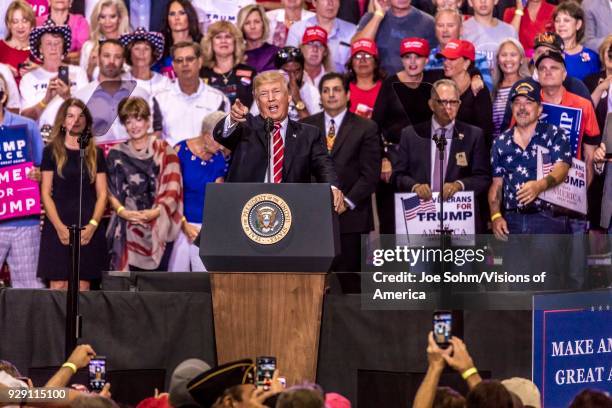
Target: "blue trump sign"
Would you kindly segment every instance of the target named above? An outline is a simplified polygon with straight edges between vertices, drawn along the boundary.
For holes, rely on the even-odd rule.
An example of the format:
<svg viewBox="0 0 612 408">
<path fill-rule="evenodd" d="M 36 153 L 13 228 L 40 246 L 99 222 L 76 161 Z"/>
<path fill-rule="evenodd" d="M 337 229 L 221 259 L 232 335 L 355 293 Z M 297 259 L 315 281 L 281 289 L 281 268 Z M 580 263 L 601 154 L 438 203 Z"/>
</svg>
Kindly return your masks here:
<svg viewBox="0 0 612 408">
<path fill-rule="evenodd" d="M 32 160 L 29 160 L 30 155 L 28 149 L 26 126 L 15 126 L 13 127 L 0 127 L 0 167 L 9 166 L 24 163 Z"/>
<path fill-rule="evenodd" d="M 548 103 L 542 103 L 543 107 L 543 112 L 540 119 L 544 122 L 558 126 L 566 130 L 570 137 L 570 142 L 572 157 L 576 157 L 578 150 L 578 146 L 580 131 L 582 116 L 582 111 L 581 109 L 557 105 Z"/>
<path fill-rule="evenodd" d="M 533 323 L 533 380 L 540 390 L 542 397 L 542 407 L 553 408 L 567 407 L 578 393 L 584 389 L 589 388 L 612 392 L 612 289 L 598 291 L 539 295 L 534 296 Z"/>
</svg>

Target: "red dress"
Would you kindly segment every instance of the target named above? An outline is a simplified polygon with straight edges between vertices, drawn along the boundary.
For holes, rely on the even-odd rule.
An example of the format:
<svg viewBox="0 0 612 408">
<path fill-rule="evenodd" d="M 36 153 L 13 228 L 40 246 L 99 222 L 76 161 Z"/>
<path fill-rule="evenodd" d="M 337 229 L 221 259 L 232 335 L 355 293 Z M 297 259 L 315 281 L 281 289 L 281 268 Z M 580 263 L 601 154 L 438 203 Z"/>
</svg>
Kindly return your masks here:
<svg viewBox="0 0 612 408">
<path fill-rule="evenodd" d="M 30 56 L 30 50 L 19 50 L 8 45 L 4 40 L 0 40 L 0 62 L 11 66 L 18 70 L 18 65 L 26 61 Z M 18 86 L 21 79 L 21 75 L 15 78 Z"/>
<path fill-rule="evenodd" d="M 519 30 L 519 40 L 525 49 L 526 56 L 530 58 L 533 54 L 534 48 L 534 40 L 537 34 L 549 31 L 554 31 L 552 17 L 555 7 L 544 0 L 542 0 L 535 21 L 532 21 L 526 6 L 524 10 L 524 14 L 521 19 Z M 504 11 L 503 21 L 510 24 L 514 17 L 516 7 L 508 8 Z"/>
</svg>

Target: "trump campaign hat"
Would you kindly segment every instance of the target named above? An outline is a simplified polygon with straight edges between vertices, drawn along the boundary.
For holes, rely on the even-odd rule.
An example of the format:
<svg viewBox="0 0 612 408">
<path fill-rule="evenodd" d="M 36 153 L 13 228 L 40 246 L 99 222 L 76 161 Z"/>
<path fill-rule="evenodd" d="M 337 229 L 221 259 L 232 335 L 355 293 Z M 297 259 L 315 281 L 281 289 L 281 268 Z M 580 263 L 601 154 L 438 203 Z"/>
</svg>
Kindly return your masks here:
<svg viewBox="0 0 612 408">
<path fill-rule="evenodd" d="M 545 33 L 540 33 L 535 36 L 534 43 L 534 49 L 542 46 L 550 48 L 552 50 L 559 52 L 564 52 L 564 44 L 563 40 L 557 33 L 551 32 L 543 32 Z"/>
<path fill-rule="evenodd" d="M 515 82 L 510 91 L 509 98 L 512 102 L 517 96 L 524 96 L 538 103 L 542 102 L 541 101 L 541 87 L 539 83 L 530 77 L 526 77 Z"/>
<path fill-rule="evenodd" d="M 302 40 L 302 44 L 306 44 L 317 41 L 323 44 L 323 45 L 327 45 L 327 41 L 328 35 L 326 30 L 319 26 L 311 26 L 306 29 L 303 36 Z"/>
<path fill-rule="evenodd" d="M 445 47 L 436 55 L 437 58 L 441 58 L 456 59 L 462 57 L 474 61 L 475 59 L 475 47 L 471 42 L 464 40 L 457 39 L 453 39 L 447 43 Z"/>
<path fill-rule="evenodd" d="M 409 38 L 405 38 L 401 41 L 400 46 L 400 56 L 410 53 L 414 53 L 420 56 L 424 57 L 428 57 L 430 52 L 430 48 L 429 44 L 427 40 L 422 38 L 411 37 Z"/>
<path fill-rule="evenodd" d="M 352 43 L 351 48 L 351 58 L 355 55 L 360 52 L 364 52 L 372 55 L 376 57 L 378 56 L 378 51 L 377 46 L 375 42 L 369 39 L 359 39 Z"/>
</svg>

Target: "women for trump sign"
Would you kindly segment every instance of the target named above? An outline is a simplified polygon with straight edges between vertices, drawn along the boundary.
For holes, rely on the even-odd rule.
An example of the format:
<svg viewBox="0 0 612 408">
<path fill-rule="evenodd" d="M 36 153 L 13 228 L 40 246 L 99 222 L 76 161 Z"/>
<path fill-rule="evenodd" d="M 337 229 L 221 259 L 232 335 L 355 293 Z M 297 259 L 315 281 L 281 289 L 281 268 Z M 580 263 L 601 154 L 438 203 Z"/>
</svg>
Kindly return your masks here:
<svg viewBox="0 0 612 408">
<path fill-rule="evenodd" d="M 0 129 L 0 220 L 8 219 L 40 214 L 40 195 L 38 183 L 28 178 L 28 174 L 34 167 L 32 161 L 27 161 L 29 156 L 26 131 L 25 127 L 4 127 Z"/>
</svg>

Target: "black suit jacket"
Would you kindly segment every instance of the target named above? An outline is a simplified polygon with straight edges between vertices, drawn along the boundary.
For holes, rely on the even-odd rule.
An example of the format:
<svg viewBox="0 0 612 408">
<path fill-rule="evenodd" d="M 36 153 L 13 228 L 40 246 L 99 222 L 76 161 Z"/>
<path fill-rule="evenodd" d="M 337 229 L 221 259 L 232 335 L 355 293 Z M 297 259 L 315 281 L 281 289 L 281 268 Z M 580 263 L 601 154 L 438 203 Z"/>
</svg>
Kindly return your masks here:
<svg viewBox="0 0 612 408">
<path fill-rule="evenodd" d="M 340 223 L 341 233 L 367 233 L 373 229 L 373 217 L 371 201 L 371 195 L 375 192 L 380 175 L 381 167 L 381 150 L 376 123 L 347 111 L 339 127 L 334 145 L 330 155 L 339 180 L 339 187 L 346 197 L 356 206 L 353 210 L 349 209 L 340 216 Z M 301 122 L 318 127 L 325 134 L 325 124 L 324 113 L 322 112 L 301 120 Z"/>
<path fill-rule="evenodd" d="M 456 120 L 445 177 L 445 182 L 461 181 L 464 185 L 466 191 L 474 191 L 475 197 L 481 196 L 487 192 L 491 179 L 489 152 L 486 148 L 482 130 L 476 127 L 457 121 Z M 419 124 L 407 127 L 402 131 L 400 145 L 399 162 L 393 172 L 393 179 L 398 190 L 410 192 L 415 184 L 431 184 L 431 171 L 432 167 L 431 151 L 432 147 L 431 120 Z M 457 153 L 465 153 L 468 165 L 462 166 L 457 164 Z"/>
<path fill-rule="evenodd" d="M 322 132 L 314 127 L 288 120 L 284 148 L 284 157 L 282 182 L 291 183 L 310 183 L 313 176 L 319 183 L 329 183 L 337 187 L 338 181 L 333 165 L 324 145 Z M 266 174 L 268 159 L 267 147 L 269 138 L 264 129 L 264 122 L 260 115 L 254 117 L 248 113 L 246 122 L 240 123 L 235 128 L 227 137 L 223 138 L 223 128 L 225 119 L 221 120 L 214 129 L 214 137 L 218 142 L 232 151 L 232 159 L 226 181 L 231 182 L 264 182 Z"/>
</svg>

